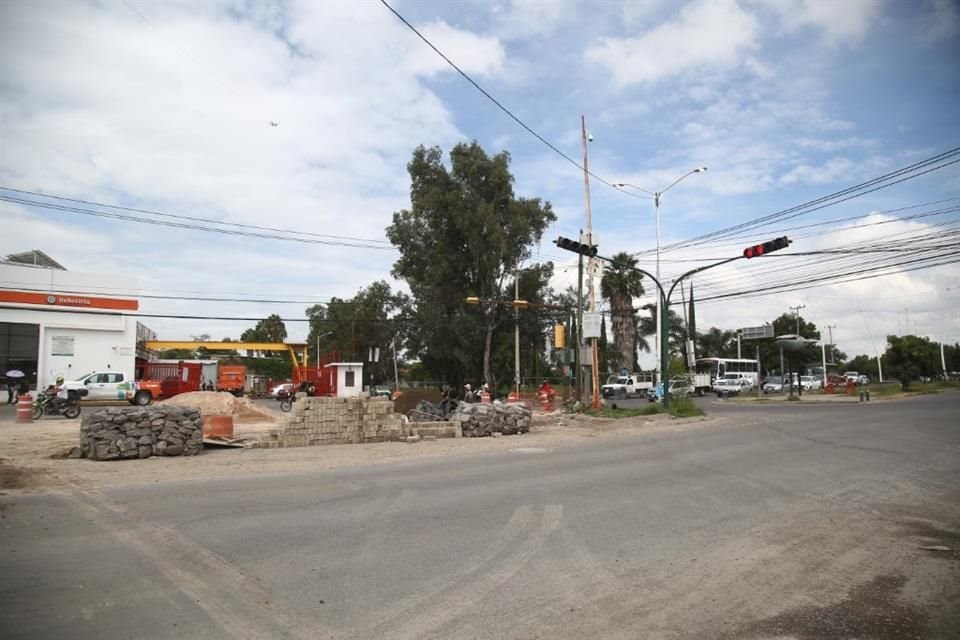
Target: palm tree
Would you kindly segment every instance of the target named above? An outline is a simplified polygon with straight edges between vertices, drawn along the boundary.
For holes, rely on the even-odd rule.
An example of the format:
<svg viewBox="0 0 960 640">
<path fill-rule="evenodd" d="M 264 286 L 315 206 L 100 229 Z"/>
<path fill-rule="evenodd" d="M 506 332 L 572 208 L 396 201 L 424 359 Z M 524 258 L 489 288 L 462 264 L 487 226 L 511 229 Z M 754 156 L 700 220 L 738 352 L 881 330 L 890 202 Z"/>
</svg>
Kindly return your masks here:
<svg viewBox="0 0 960 640">
<path fill-rule="evenodd" d="M 637 259 L 625 252 L 620 252 L 613 257 L 601 280 L 601 295 L 609 301 L 611 312 L 611 327 L 614 344 L 619 354 L 620 366 L 635 369 L 637 360 L 636 327 L 636 319 L 632 300 L 645 294 L 642 282 L 643 275 L 636 270 Z"/>
<path fill-rule="evenodd" d="M 673 309 L 669 309 L 669 314 L 670 328 L 669 332 L 668 345 L 671 355 L 677 355 L 683 353 L 683 347 L 686 336 L 685 326 L 683 321 Z M 643 306 L 643 309 L 649 311 L 649 316 L 645 316 L 640 319 L 638 325 L 639 333 L 645 336 L 656 334 L 656 316 L 658 312 L 658 305 L 651 303 Z"/>
</svg>

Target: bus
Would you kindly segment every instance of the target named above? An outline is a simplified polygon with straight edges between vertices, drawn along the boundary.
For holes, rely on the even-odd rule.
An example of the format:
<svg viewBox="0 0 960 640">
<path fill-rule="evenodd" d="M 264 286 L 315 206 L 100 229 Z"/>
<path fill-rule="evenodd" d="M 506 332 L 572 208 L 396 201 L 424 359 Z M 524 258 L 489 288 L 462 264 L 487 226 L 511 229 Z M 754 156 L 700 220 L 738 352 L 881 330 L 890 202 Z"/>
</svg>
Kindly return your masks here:
<svg viewBox="0 0 960 640">
<path fill-rule="evenodd" d="M 759 362 L 754 359 L 746 359 L 711 357 L 697 359 L 695 365 L 694 387 L 697 394 L 702 395 L 712 389 L 714 382 L 728 374 L 736 374 L 740 377 L 750 379 L 755 389 L 759 383 Z"/>
</svg>

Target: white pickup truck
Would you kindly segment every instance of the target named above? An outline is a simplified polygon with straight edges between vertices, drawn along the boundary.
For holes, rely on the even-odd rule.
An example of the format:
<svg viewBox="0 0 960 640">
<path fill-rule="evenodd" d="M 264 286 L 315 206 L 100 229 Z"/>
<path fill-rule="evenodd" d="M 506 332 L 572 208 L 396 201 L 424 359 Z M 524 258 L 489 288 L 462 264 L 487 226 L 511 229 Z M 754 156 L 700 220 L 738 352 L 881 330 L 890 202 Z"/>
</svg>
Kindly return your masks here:
<svg viewBox="0 0 960 640">
<path fill-rule="evenodd" d="M 88 401 L 118 400 L 136 403 L 137 393 L 137 385 L 131 376 L 120 371 L 102 371 L 89 373 L 74 380 L 66 381 L 63 386 L 68 390 L 73 389 L 85 389 L 88 394 L 82 398 Z M 149 395 L 146 402 L 140 402 L 146 405 L 149 401 Z"/>
<path fill-rule="evenodd" d="M 651 380 L 641 380 L 639 375 L 623 375 L 609 378 L 606 384 L 601 386 L 601 393 L 604 398 L 626 398 L 637 395 L 644 397 L 649 393 L 653 385 Z"/>
</svg>

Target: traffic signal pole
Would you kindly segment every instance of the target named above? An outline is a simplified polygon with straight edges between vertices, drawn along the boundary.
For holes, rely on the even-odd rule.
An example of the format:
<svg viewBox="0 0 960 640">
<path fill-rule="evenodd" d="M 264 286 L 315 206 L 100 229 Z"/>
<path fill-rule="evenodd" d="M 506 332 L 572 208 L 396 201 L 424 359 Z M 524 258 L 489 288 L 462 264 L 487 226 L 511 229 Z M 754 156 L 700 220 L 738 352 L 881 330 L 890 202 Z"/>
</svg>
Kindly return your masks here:
<svg viewBox="0 0 960 640">
<path fill-rule="evenodd" d="M 666 294 L 658 278 L 645 270 L 634 267 L 633 270 L 646 276 L 655 283 L 658 289 L 660 300 L 658 307 L 658 314 L 661 319 L 662 331 L 660 339 L 660 382 L 662 386 L 662 400 L 665 407 L 669 407 L 669 335 L 670 331 L 669 314 L 669 306 L 672 295 L 678 284 L 692 275 L 741 259 L 748 259 L 761 256 L 787 247 L 791 241 L 784 236 L 746 249 L 742 255 L 733 257 L 687 271 L 674 281 L 669 291 Z M 595 245 L 587 245 L 561 237 L 556 240 L 557 247 L 580 253 L 581 259 L 585 255 L 610 263 L 610 258 L 599 256 Z"/>
</svg>

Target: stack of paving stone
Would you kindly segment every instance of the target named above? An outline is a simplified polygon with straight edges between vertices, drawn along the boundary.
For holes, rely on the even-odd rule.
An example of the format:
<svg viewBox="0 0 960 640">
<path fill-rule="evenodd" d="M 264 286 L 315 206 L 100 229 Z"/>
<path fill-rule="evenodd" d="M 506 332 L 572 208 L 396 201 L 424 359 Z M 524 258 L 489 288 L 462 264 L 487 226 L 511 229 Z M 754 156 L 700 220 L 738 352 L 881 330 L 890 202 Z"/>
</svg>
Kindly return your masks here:
<svg viewBox="0 0 960 640">
<path fill-rule="evenodd" d="M 151 457 L 157 455 L 173 456 L 194 455 L 202 449 L 202 419 L 199 411 L 188 407 L 162 406 L 158 407 L 108 408 L 85 414 L 81 422 L 79 455 L 94 460 L 107 460 Z"/>
<path fill-rule="evenodd" d="M 321 397 L 300 397 L 294 403 L 291 414 L 281 426 L 270 431 L 267 438 L 260 441 L 259 446 L 266 448 L 278 448 L 338 444 L 352 444 L 376 442 L 399 441 L 406 436 L 402 416 L 393 412 L 393 403 L 390 399 L 361 397 L 349 398 Z"/>
<path fill-rule="evenodd" d="M 463 437 L 478 437 L 487 436 L 497 433 L 508 435 L 529 432 L 532 412 L 523 405 L 510 403 L 506 404 L 496 403 L 492 404 L 480 403 L 460 403 L 456 411 L 449 419 L 460 422 Z"/>
</svg>

